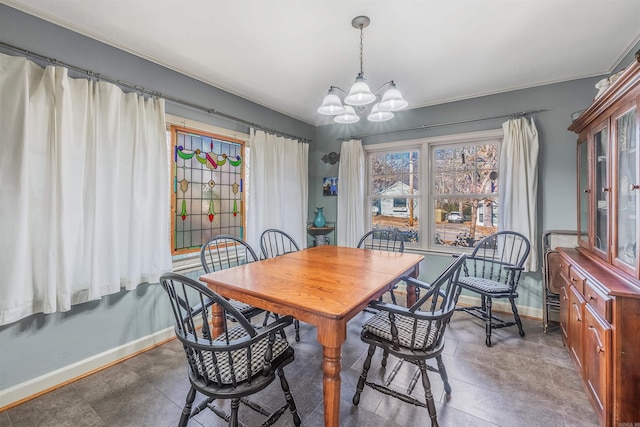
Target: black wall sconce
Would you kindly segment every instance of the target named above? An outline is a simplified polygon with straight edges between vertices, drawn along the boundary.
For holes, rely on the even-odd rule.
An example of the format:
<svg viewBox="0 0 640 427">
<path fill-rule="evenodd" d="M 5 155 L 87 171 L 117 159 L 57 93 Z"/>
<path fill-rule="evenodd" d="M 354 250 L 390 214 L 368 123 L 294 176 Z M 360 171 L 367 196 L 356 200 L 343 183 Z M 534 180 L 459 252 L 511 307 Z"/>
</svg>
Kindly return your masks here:
<svg viewBox="0 0 640 427">
<path fill-rule="evenodd" d="M 328 163 L 332 165 L 336 163 L 340 160 L 340 154 L 339 154 L 335 152 L 331 152 L 323 156 L 322 159 L 323 162 Z"/>
</svg>

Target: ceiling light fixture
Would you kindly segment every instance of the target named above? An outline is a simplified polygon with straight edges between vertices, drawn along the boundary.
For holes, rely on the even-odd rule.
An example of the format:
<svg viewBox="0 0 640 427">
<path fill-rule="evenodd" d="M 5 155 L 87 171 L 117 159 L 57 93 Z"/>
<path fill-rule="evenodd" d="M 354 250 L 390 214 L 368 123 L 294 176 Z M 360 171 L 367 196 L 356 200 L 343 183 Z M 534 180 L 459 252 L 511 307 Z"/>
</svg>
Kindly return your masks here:
<svg viewBox="0 0 640 427">
<path fill-rule="evenodd" d="M 321 105 L 317 111 L 321 114 L 334 116 L 334 122 L 345 124 L 354 123 L 360 121 L 360 115 L 366 111 L 368 105 L 377 100 L 382 89 L 389 87 L 382 96 L 380 102 L 374 104 L 367 116 L 368 121 L 380 122 L 392 119 L 394 116 L 393 112 L 401 110 L 408 105 L 397 88 L 393 80 L 385 83 L 373 93 L 364 77 L 363 66 L 363 29 L 369 25 L 370 19 L 366 16 L 357 16 L 352 21 L 352 27 L 360 30 L 360 72 L 357 76 L 355 82 L 348 93 L 336 86 L 331 86 Z M 336 91 L 344 92 L 344 106 Z"/>
</svg>

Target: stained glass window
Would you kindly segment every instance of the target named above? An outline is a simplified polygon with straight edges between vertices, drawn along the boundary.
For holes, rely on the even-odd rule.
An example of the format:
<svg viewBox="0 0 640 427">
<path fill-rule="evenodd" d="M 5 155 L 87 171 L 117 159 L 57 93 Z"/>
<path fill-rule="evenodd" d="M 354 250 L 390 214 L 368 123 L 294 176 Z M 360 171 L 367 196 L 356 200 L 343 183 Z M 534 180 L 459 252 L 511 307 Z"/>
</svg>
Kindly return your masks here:
<svg viewBox="0 0 640 427">
<path fill-rule="evenodd" d="M 199 251 L 201 246 L 213 236 L 220 234 L 228 234 L 244 239 L 244 146 L 242 141 L 194 130 L 172 126 L 171 130 L 173 149 L 172 240 L 173 254 L 178 254 Z"/>
</svg>

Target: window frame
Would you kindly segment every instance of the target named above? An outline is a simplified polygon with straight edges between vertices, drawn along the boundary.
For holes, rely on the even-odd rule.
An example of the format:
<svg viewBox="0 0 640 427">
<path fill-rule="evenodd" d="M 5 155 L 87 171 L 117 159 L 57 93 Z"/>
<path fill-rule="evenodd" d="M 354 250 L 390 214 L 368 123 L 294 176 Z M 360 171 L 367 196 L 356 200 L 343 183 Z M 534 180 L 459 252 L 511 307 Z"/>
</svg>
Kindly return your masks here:
<svg viewBox="0 0 640 427">
<path fill-rule="evenodd" d="M 433 238 L 436 232 L 436 226 L 433 205 L 436 197 L 432 178 L 433 170 L 431 159 L 431 154 L 434 147 L 454 146 L 461 144 L 478 144 L 495 142 L 497 146 L 498 170 L 499 166 L 500 151 L 504 135 L 502 128 L 481 131 L 462 133 L 400 141 L 388 142 L 373 144 L 362 144 L 365 155 L 365 206 L 369 207 L 373 205 L 373 199 L 380 196 L 371 194 L 371 184 L 370 155 L 375 154 L 406 151 L 418 151 L 419 160 L 418 173 L 420 183 L 419 194 L 405 197 L 408 203 L 410 198 L 417 199 L 420 207 L 418 215 L 419 233 L 418 244 L 405 242 L 407 249 L 419 251 L 439 253 L 460 253 L 469 252 L 473 249 L 457 246 L 451 246 L 435 245 Z M 365 229 L 371 229 L 372 224 L 371 208 L 366 215 Z M 499 193 L 495 193 L 497 198 Z"/>
</svg>

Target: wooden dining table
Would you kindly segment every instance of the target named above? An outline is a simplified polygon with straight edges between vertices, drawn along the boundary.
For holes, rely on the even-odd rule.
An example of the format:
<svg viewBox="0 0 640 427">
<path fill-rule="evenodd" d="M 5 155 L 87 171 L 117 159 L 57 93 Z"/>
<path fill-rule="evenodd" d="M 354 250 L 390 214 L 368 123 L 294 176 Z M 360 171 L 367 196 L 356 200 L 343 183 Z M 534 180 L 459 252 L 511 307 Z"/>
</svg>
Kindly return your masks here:
<svg viewBox="0 0 640 427">
<path fill-rule="evenodd" d="M 317 338 L 323 349 L 323 397 L 325 426 L 337 427 L 339 423 L 341 355 L 341 347 L 346 339 L 347 322 L 363 310 L 371 300 L 375 300 L 387 291 L 405 275 L 418 277 L 420 263 L 423 255 L 350 248 L 331 245 L 324 245 L 286 254 L 281 256 L 206 274 L 199 278 L 213 291 L 225 297 L 235 299 L 281 315 L 290 315 L 317 328 Z M 212 322 L 214 330 L 221 330 L 223 321 L 221 312 L 214 310 Z M 407 292 L 408 297 L 414 292 Z"/>
</svg>

